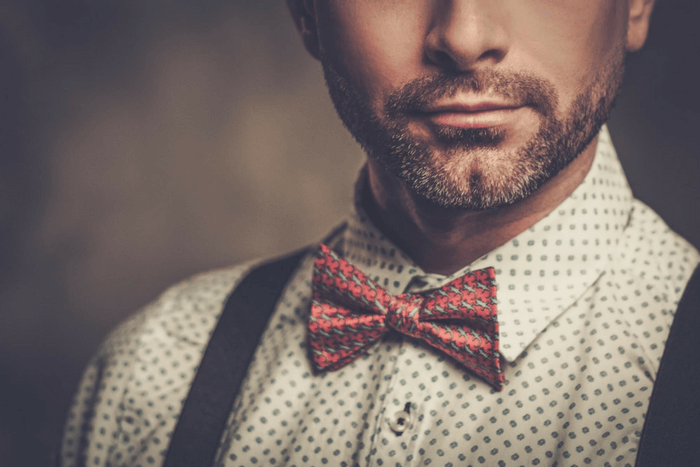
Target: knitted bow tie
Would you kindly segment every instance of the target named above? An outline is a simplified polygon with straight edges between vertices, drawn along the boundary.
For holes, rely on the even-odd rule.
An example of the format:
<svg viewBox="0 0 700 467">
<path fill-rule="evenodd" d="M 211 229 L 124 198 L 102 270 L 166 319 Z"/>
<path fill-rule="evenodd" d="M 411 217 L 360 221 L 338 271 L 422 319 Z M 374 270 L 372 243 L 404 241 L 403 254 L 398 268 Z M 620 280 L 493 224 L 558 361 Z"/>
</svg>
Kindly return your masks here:
<svg viewBox="0 0 700 467">
<path fill-rule="evenodd" d="M 486 381 L 499 391 L 503 389 L 504 375 L 500 367 L 496 299 L 495 272 L 492 267 L 471 272 L 430 293 L 391 295 L 360 271 L 325 245 L 321 245 L 314 265 L 312 302 L 309 326 L 311 353 L 317 369 L 335 371 L 357 359 L 391 329 L 412 337 L 421 339 L 444 352 Z"/>
</svg>

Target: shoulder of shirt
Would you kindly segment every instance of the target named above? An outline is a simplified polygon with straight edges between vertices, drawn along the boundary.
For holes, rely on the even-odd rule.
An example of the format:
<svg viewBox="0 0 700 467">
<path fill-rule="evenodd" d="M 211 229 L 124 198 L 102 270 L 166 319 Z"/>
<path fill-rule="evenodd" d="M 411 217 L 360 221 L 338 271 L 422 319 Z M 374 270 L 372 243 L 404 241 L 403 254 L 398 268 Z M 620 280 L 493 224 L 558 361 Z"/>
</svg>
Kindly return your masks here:
<svg viewBox="0 0 700 467">
<path fill-rule="evenodd" d="M 700 262 L 700 254 L 694 246 L 670 228 L 656 212 L 641 201 L 634 198 L 629 222 L 622 239 L 622 243 L 618 249 L 615 260 L 617 264 L 614 268 L 630 275 L 634 278 L 648 283 L 647 289 L 655 288 L 661 284 L 664 293 L 656 289 L 655 300 L 662 300 L 677 305 L 688 282 L 695 268 Z"/>
<path fill-rule="evenodd" d="M 112 331 L 104 341 L 95 357 L 99 359 L 124 353 L 127 348 L 133 352 L 134 348 L 156 346 L 163 348 L 169 348 L 176 345 L 183 346 L 193 350 L 203 350 L 218 319 L 228 296 L 250 269 L 263 261 L 253 260 L 222 269 L 213 270 L 196 274 L 168 288 L 155 300 L 138 311 Z"/>
</svg>

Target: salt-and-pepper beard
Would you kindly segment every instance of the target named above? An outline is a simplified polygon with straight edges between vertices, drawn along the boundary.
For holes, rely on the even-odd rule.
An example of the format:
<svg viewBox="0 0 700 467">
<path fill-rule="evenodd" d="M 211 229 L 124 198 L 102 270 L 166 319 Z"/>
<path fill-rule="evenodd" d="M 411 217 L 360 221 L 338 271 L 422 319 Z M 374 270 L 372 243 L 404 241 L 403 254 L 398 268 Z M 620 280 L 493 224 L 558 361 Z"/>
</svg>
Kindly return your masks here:
<svg viewBox="0 0 700 467">
<path fill-rule="evenodd" d="M 621 84 L 624 68 L 624 48 L 620 48 L 575 100 L 562 118 L 557 115 L 558 96 L 553 84 L 530 74 L 491 70 L 457 74 L 441 74 L 414 80 L 391 93 L 384 106 L 382 119 L 371 107 L 362 95 L 325 55 L 321 60 L 330 95 L 341 120 L 369 155 L 401 180 L 414 192 L 440 207 L 474 210 L 490 209 L 512 204 L 529 196 L 575 159 L 593 140 L 608 117 Z M 531 106 L 540 118 L 540 129 L 528 142 L 511 154 L 499 152 L 499 146 L 506 136 L 505 131 L 492 128 L 468 129 L 449 127 L 436 127 L 435 134 L 443 154 L 443 161 L 435 157 L 428 145 L 412 136 L 408 130 L 409 115 L 425 109 L 439 98 L 455 95 L 459 91 L 504 96 L 508 102 Z M 496 156 L 505 158 L 495 170 L 485 157 Z"/>
</svg>

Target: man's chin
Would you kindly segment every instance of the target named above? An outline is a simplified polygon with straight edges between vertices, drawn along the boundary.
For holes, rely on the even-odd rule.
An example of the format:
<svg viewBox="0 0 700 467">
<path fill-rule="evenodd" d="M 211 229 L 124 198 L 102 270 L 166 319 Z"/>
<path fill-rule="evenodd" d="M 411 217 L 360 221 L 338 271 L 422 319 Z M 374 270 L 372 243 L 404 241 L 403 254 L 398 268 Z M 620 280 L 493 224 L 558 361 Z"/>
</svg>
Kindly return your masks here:
<svg viewBox="0 0 700 467">
<path fill-rule="evenodd" d="M 522 165 L 516 161 L 508 160 L 508 156 L 493 148 L 480 148 L 467 151 L 457 151 L 450 154 L 438 152 L 431 154 L 430 160 L 424 160 L 420 163 L 405 164 L 401 167 L 381 165 L 398 179 L 421 204 L 442 210 L 466 210 L 470 211 L 494 209 L 510 205 L 526 197 L 532 190 L 531 177 L 521 175 L 514 168 Z"/>
</svg>

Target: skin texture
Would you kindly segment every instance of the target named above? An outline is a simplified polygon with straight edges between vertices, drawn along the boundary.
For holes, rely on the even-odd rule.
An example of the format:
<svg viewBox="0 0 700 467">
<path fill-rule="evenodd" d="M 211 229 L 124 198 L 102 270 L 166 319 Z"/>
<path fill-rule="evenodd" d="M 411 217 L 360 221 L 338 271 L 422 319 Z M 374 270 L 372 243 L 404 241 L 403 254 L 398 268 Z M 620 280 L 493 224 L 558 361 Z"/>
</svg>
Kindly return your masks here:
<svg viewBox="0 0 700 467">
<path fill-rule="evenodd" d="M 322 62 L 332 98 L 341 118 L 368 154 L 368 186 L 363 201 L 372 220 L 424 270 L 449 275 L 536 223 L 562 202 L 582 182 L 593 160 L 599 127 L 606 119 L 621 79 L 625 52 L 640 49 L 646 38 L 653 0 L 352 0 L 288 0 L 288 4 L 307 50 Z"/>
</svg>

